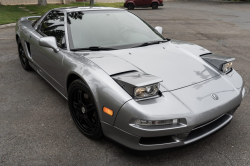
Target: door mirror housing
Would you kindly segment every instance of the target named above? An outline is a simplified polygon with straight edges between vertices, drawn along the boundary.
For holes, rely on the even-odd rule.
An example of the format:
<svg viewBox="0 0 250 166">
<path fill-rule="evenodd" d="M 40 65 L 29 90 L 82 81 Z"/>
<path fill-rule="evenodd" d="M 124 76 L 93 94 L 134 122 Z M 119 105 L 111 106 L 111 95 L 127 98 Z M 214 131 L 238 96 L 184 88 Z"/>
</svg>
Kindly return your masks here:
<svg viewBox="0 0 250 166">
<path fill-rule="evenodd" d="M 57 43 L 55 37 L 53 37 L 49 36 L 51 37 L 46 37 L 40 38 L 39 43 L 39 45 L 43 47 L 52 48 L 53 49 L 55 53 L 59 52 L 59 47 L 58 49 Z"/>
<path fill-rule="evenodd" d="M 156 26 L 155 28 L 161 35 L 163 31 L 163 28 L 159 26 Z"/>
</svg>

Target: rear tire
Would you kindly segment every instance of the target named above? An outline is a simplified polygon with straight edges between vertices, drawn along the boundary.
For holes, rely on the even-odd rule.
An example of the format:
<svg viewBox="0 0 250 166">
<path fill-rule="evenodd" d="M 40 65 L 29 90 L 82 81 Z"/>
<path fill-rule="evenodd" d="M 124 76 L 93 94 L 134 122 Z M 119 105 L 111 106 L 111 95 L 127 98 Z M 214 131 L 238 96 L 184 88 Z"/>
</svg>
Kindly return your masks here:
<svg viewBox="0 0 250 166">
<path fill-rule="evenodd" d="M 152 3 L 152 9 L 158 9 L 158 3 Z"/>
<path fill-rule="evenodd" d="M 68 92 L 68 104 L 69 108 L 72 118 L 80 132 L 86 136 L 92 139 L 96 139 L 100 138 L 103 134 L 101 126 L 101 123 L 99 119 L 97 108 L 95 104 L 94 99 L 90 90 L 84 83 L 81 79 L 77 79 L 71 83 Z"/>
<path fill-rule="evenodd" d="M 128 11 L 129 10 L 133 10 L 135 8 L 134 4 L 131 3 L 127 4 Z"/>
<path fill-rule="evenodd" d="M 28 71 L 32 70 L 32 68 L 29 64 L 29 61 L 26 55 L 22 45 L 20 39 L 17 40 L 18 50 L 19 58 L 22 66 L 24 70 Z"/>
</svg>

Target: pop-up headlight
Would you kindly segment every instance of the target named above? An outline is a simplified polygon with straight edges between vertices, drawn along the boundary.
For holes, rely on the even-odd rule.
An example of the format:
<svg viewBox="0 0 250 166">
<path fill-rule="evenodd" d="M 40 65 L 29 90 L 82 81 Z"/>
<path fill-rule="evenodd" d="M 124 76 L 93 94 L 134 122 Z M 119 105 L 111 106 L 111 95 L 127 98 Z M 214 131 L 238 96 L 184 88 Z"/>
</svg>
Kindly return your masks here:
<svg viewBox="0 0 250 166">
<path fill-rule="evenodd" d="M 135 99 L 137 100 L 150 99 L 148 98 L 159 96 L 159 94 L 160 82 L 163 80 L 161 78 L 148 74 L 140 72 L 134 71 L 131 72 L 118 74 L 112 77 L 115 81 Z"/>
<path fill-rule="evenodd" d="M 222 69 L 223 73 L 226 73 L 232 70 L 232 66 L 233 62 L 228 62 L 222 65 Z"/>
<path fill-rule="evenodd" d="M 200 57 L 205 60 L 205 61 L 209 63 L 220 70 L 224 73 L 227 73 L 231 71 L 232 70 L 232 66 L 233 62 L 235 59 L 236 58 L 232 58 L 224 56 L 213 54 L 206 54 L 208 55 L 204 55 Z"/>
<path fill-rule="evenodd" d="M 150 97 L 154 96 L 158 94 L 160 84 L 158 82 L 157 84 L 149 85 L 141 87 L 136 87 L 134 91 L 134 97 L 137 98 L 141 98 Z"/>
</svg>

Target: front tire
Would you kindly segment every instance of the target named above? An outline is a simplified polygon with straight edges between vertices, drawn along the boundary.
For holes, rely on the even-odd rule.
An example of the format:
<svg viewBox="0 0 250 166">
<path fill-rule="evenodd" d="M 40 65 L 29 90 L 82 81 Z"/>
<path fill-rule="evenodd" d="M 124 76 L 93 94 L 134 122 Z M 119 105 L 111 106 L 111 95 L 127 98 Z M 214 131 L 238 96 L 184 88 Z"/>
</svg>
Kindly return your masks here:
<svg viewBox="0 0 250 166">
<path fill-rule="evenodd" d="M 158 9 L 158 3 L 153 3 L 152 5 L 152 9 Z"/>
<path fill-rule="evenodd" d="M 101 137 L 102 135 L 102 130 L 101 125 L 98 114 L 96 104 L 95 106 L 94 98 L 89 88 L 85 85 L 83 81 L 79 79 L 77 79 L 71 83 L 68 92 L 68 104 L 71 115 L 73 120 L 77 127 L 80 131 L 82 133 L 86 136 L 92 139 L 97 139 Z"/>
<path fill-rule="evenodd" d="M 135 8 L 134 4 L 131 3 L 127 4 L 128 11 L 129 10 L 133 10 Z"/>
<path fill-rule="evenodd" d="M 18 48 L 18 52 L 20 61 L 22 66 L 24 70 L 28 71 L 32 70 L 32 68 L 29 64 L 29 61 L 26 55 L 20 40 L 19 38 L 17 42 Z"/>
</svg>

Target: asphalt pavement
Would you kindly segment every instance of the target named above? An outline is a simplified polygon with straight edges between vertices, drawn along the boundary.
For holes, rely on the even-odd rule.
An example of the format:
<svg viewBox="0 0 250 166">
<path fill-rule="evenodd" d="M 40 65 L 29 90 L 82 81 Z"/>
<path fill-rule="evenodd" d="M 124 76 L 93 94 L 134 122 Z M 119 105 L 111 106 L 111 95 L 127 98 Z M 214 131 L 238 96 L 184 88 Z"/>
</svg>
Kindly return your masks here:
<svg viewBox="0 0 250 166">
<path fill-rule="evenodd" d="M 199 142 L 189 146 L 172 150 L 151 152 L 138 156 L 141 152 L 131 152 L 106 138 L 96 141 L 90 140 L 80 133 L 72 121 L 68 108 L 66 100 L 62 97 L 46 82 L 35 72 L 27 72 L 22 69 L 20 62 L 18 58 L 17 47 L 15 41 L 14 28 L 10 28 L 0 29 L 0 165 L 85 165 L 250 165 L 250 93 L 248 93 L 250 86 L 250 3 L 206 2 L 165 2 L 165 5 L 157 10 L 147 9 L 136 9 L 131 11 L 147 21 L 154 26 L 163 26 L 163 35 L 168 38 L 187 41 L 200 45 L 215 53 L 237 58 L 236 59 L 233 66 L 241 75 L 245 81 L 246 95 L 241 105 L 235 113 L 232 122 L 225 128 L 213 135 Z"/>
</svg>

